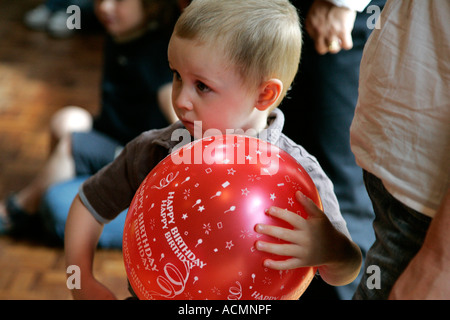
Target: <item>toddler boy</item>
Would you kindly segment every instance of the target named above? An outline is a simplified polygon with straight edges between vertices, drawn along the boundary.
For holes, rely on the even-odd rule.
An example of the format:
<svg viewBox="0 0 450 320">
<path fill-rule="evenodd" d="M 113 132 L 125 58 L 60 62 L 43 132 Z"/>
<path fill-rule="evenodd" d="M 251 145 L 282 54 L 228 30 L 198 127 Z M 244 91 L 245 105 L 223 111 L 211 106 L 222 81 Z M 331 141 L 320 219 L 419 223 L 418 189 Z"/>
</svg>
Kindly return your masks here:
<svg viewBox="0 0 450 320">
<path fill-rule="evenodd" d="M 323 202 L 324 213 L 297 191 L 296 198 L 305 208 L 310 216 L 306 220 L 292 212 L 273 207 L 266 212 L 293 225 L 293 230 L 258 224 L 255 231 L 286 240 L 289 244 L 280 245 L 258 241 L 255 247 L 259 250 L 292 257 L 283 261 L 265 260 L 265 267 L 281 270 L 307 266 L 317 266 L 323 279 L 333 285 L 342 285 L 353 281 L 360 269 L 361 255 L 358 247 L 351 241 L 339 208 L 332 184 L 315 159 L 302 148 L 281 133 L 285 116 L 276 108 L 284 97 L 296 74 L 301 52 L 301 31 L 297 11 L 288 0 L 194 0 L 185 10 L 176 24 L 168 49 L 169 65 L 174 74 L 172 98 L 173 108 L 180 121 L 166 128 L 146 132 L 128 144 L 116 160 L 84 183 L 72 206 L 66 226 L 65 244 L 67 265 L 77 265 L 82 269 L 81 290 L 73 290 L 74 298 L 114 298 L 114 294 L 95 279 L 92 273 L 93 254 L 103 225 L 127 208 L 142 181 L 155 166 L 176 147 L 180 147 L 179 141 L 173 141 L 172 132 L 183 127 L 195 138 L 201 138 L 208 129 L 216 129 L 224 133 L 232 130 L 255 133 L 259 137 L 264 132 L 264 138 L 291 154 L 308 172 L 318 189 Z"/>
</svg>

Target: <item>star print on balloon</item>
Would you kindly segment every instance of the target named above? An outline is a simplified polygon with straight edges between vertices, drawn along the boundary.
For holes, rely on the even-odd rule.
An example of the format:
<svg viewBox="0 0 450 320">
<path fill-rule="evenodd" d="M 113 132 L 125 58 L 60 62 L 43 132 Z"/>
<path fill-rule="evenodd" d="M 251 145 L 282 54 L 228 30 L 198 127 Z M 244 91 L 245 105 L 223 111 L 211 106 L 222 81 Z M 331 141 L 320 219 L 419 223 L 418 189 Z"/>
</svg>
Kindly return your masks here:
<svg viewBox="0 0 450 320">
<path fill-rule="evenodd" d="M 275 206 L 295 212 L 306 218 L 304 210 L 295 199 L 295 191 L 300 190 L 321 208 L 321 201 L 317 189 L 308 174 L 289 154 L 269 143 L 252 137 L 237 135 L 225 135 L 205 138 L 191 143 L 169 155 L 148 174 L 135 194 L 126 218 L 123 240 L 123 253 L 126 272 L 133 290 L 140 299 L 229 299 L 233 300 L 298 299 L 306 289 L 315 273 L 315 268 L 305 267 L 281 272 L 263 267 L 263 261 L 268 258 L 282 260 L 290 258 L 259 252 L 254 245 L 258 239 L 282 244 L 280 240 L 256 233 L 253 229 L 257 223 L 271 224 L 291 228 L 288 224 L 265 214 L 265 209 Z"/>
</svg>

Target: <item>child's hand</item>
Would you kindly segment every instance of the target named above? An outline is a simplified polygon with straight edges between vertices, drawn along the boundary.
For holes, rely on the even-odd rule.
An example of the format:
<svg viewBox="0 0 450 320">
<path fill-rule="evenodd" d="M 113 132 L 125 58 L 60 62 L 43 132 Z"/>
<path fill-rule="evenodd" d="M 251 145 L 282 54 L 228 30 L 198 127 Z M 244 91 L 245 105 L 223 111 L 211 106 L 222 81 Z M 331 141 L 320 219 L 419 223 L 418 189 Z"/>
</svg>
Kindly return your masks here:
<svg viewBox="0 0 450 320">
<path fill-rule="evenodd" d="M 257 241 L 255 246 L 258 250 L 290 258 L 278 261 L 270 259 L 264 260 L 264 266 L 272 269 L 283 270 L 312 266 L 318 267 L 320 274 L 325 281 L 333 285 L 341 285 L 349 283 L 357 276 L 361 263 L 361 254 L 359 248 L 347 237 L 335 229 L 325 214 L 308 198 L 299 191 L 295 195 L 297 200 L 304 208 L 308 216 L 307 220 L 293 212 L 275 207 L 270 207 L 266 214 L 282 220 L 290 224 L 294 229 L 290 229 L 264 224 L 257 224 L 255 230 L 259 233 L 286 241 L 286 244 L 279 244 L 262 241 Z"/>
<path fill-rule="evenodd" d="M 73 289 L 72 291 L 74 299 L 79 300 L 117 300 L 117 297 L 106 287 L 95 279 L 92 277 L 89 281 L 85 280 L 82 284 L 82 290 Z"/>
<path fill-rule="evenodd" d="M 322 265 L 328 262 L 332 243 L 329 243 L 329 234 L 334 232 L 334 228 L 331 224 L 326 216 L 313 202 L 298 191 L 295 196 L 297 200 L 305 209 L 308 215 L 307 220 L 296 213 L 276 207 L 272 207 L 267 210 L 267 214 L 284 221 L 293 226 L 293 230 L 270 225 L 258 224 L 255 229 L 259 233 L 267 235 L 289 242 L 288 244 L 278 244 L 260 241 L 257 241 L 256 246 L 258 250 L 278 255 L 293 257 L 289 259 L 278 261 L 268 259 L 264 261 L 264 266 L 274 269 L 281 270 L 292 269 L 301 267 Z"/>
</svg>

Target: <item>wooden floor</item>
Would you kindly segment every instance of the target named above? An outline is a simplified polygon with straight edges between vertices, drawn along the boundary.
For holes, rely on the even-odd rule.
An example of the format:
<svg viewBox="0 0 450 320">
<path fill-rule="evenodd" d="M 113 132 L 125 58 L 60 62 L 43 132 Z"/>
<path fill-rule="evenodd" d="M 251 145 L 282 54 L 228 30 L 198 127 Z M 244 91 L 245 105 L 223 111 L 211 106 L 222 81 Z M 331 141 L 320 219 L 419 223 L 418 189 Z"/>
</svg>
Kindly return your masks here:
<svg viewBox="0 0 450 320">
<path fill-rule="evenodd" d="M 99 86 L 101 63 L 102 37 L 101 32 L 80 33 L 69 39 L 62 40 L 52 39 L 45 33 L 28 30 L 22 23 L 24 13 L 42 2 L 38 0 L 0 0 L 0 198 L 23 187 L 36 173 L 45 161 L 48 154 L 49 142 L 48 126 L 51 115 L 59 109 L 68 105 L 79 105 L 93 113 L 97 111 L 99 96 Z M 14 240 L 7 237 L 0 237 L 0 299 L 71 299 L 70 294 L 66 287 L 66 271 L 64 265 L 64 253 L 62 248 L 51 248 L 40 244 Z M 96 256 L 95 267 L 96 276 L 101 279 L 121 298 L 127 297 L 126 279 L 121 252 L 103 250 Z"/>
</svg>

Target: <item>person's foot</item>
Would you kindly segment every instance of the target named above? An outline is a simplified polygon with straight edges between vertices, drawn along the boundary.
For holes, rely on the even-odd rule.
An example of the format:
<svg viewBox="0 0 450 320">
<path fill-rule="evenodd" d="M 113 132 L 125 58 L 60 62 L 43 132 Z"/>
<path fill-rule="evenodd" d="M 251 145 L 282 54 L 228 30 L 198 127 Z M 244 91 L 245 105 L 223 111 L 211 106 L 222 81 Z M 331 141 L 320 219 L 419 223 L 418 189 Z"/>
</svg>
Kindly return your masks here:
<svg viewBox="0 0 450 320">
<path fill-rule="evenodd" d="M 6 207 L 3 201 L 1 202 L 0 203 L 0 235 L 2 235 L 7 234 L 11 226 L 9 219 L 8 219 Z"/>
<path fill-rule="evenodd" d="M 18 204 L 15 198 L 14 194 L 7 197 L 4 201 L 0 202 L 0 235 L 25 236 L 33 235 L 38 228 L 39 223 L 37 223 L 39 219 L 38 215 L 29 213 L 22 209 Z"/>
</svg>

